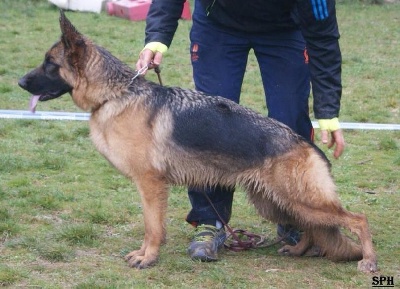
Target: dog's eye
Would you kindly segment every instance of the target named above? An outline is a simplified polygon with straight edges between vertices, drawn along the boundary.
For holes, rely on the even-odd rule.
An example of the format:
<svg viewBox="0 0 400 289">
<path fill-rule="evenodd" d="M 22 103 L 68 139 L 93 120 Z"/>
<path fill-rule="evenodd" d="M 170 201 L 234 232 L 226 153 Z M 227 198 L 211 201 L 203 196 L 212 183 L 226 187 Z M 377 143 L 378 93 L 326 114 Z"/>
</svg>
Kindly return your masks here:
<svg viewBox="0 0 400 289">
<path fill-rule="evenodd" d="M 44 69 L 45 73 L 50 75 L 53 74 L 58 73 L 59 66 L 58 65 L 48 61 L 47 60 L 44 64 Z"/>
</svg>

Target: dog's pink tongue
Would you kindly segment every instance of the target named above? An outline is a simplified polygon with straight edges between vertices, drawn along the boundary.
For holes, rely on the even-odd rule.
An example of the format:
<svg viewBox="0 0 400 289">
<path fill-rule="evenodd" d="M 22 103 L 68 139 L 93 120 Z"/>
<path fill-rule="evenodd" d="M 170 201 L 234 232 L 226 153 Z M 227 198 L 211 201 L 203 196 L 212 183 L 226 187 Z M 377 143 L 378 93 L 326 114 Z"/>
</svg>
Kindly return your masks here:
<svg viewBox="0 0 400 289">
<path fill-rule="evenodd" d="M 40 97 L 40 95 L 32 95 L 29 103 L 29 110 L 33 113 L 35 113 L 36 107 Z"/>
</svg>

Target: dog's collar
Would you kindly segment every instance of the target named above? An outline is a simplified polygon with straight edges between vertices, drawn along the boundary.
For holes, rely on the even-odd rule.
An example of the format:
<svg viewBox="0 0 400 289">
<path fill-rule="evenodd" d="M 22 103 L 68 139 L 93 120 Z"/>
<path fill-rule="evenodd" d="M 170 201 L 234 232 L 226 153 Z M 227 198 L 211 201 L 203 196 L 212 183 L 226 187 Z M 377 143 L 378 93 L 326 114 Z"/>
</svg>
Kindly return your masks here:
<svg viewBox="0 0 400 289">
<path fill-rule="evenodd" d="M 142 75 L 147 71 L 148 67 L 148 65 L 145 65 L 145 66 L 138 70 L 137 71 L 135 75 L 132 78 L 128 86 L 128 87 L 132 84 L 133 80 L 137 78 L 138 76 Z M 96 112 L 97 111 L 104 105 L 108 102 L 108 99 L 101 103 L 97 106 L 92 109 L 92 113 Z"/>
<path fill-rule="evenodd" d="M 109 101 L 107 98 L 106 100 L 101 103 L 92 109 L 91 113 L 93 114 L 97 111 Z"/>
</svg>

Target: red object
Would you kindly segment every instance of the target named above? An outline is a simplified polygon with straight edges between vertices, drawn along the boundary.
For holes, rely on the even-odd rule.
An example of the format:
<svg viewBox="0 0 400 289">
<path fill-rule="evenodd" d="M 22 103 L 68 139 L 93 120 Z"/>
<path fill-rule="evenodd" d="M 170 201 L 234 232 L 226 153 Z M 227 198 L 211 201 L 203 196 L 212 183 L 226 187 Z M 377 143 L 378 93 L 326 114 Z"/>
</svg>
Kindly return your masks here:
<svg viewBox="0 0 400 289">
<path fill-rule="evenodd" d="M 187 20 L 191 20 L 192 18 L 192 17 L 189 1 L 185 1 L 184 6 L 182 13 L 181 18 Z"/>
<path fill-rule="evenodd" d="M 113 2 L 111 1 L 106 4 L 108 14 L 127 19 L 133 21 L 138 21 L 145 20 L 151 4 L 152 0 L 120 0 Z M 185 1 L 184 6 L 182 13 L 181 18 L 187 20 L 191 20 L 191 13 L 189 1 Z"/>
</svg>

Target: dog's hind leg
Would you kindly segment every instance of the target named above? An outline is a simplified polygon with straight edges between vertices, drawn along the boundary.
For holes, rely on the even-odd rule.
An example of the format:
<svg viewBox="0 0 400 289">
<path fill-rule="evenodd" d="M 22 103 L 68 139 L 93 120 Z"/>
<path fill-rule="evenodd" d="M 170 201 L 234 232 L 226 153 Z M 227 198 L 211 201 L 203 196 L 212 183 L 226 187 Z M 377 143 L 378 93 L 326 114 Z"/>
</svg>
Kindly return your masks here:
<svg viewBox="0 0 400 289">
<path fill-rule="evenodd" d="M 373 249 L 372 242 L 372 238 L 368 226 L 367 218 L 361 214 L 356 214 L 346 211 L 337 202 L 330 205 L 319 208 L 301 205 L 300 203 L 296 204 L 294 214 L 298 216 L 303 228 L 307 233 L 307 228 L 311 228 L 311 239 L 314 244 L 320 246 L 323 254 L 329 259 L 336 261 L 343 261 L 358 260 L 362 259 L 358 264 L 358 270 L 365 272 L 373 272 L 377 271 L 377 266 L 376 255 Z M 343 227 L 349 229 L 352 233 L 356 234 L 360 241 L 361 247 L 340 232 L 339 227 Z"/>
<path fill-rule="evenodd" d="M 312 238 L 315 243 L 324 245 L 320 253 L 325 256 L 329 259 L 333 261 L 349 261 L 360 260 L 363 258 L 361 245 L 357 244 L 351 239 L 347 236 L 341 233 L 339 227 L 316 227 L 312 229 Z"/>
<path fill-rule="evenodd" d="M 264 195 L 260 192 L 253 188 L 249 187 L 246 190 L 248 195 L 249 201 L 253 204 L 260 215 L 266 219 L 276 223 L 285 224 L 294 223 L 294 221 L 285 211 L 281 209 Z M 309 234 L 303 233 L 299 242 L 295 246 L 286 245 L 279 249 L 278 252 L 279 254 L 289 256 L 301 256 L 305 254 L 311 254 L 308 256 L 316 256 L 316 253 L 311 253 L 312 247 L 311 239 Z M 319 251 L 317 254 L 319 255 Z"/>
<path fill-rule="evenodd" d="M 312 245 L 311 239 L 310 239 L 309 235 L 305 232 L 304 232 L 301 237 L 299 242 L 295 245 L 285 245 L 278 250 L 278 253 L 282 255 L 293 256 L 301 256 L 305 254 L 309 250 Z"/>
<path fill-rule="evenodd" d="M 339 227 L 347 228 L 359 238 L 361 245 L 362 259 L 358 265 L 358 270 L 366 272 L 375 272 L 377 268 L 376 254 L 373 249 L 371 235 L 366 217 L 361 214 L 355 214 L 347 211 L 343 208 L 336 192 L 335 186 L 326 161 L 313 149 L 299 146 L 290 153 L 274 160 L 262 173 L 264 177 L 263 183 L 268 189 L 270 198 L 279 208 L 283 208 L 290 217 L 294 225 L 309 233 L 313 244 L 320 247 L 324 255 L 333 260 L 360 260 L 360 247 L 340 232 Z M 327 235 L 322 239 L 318 239 L 318 234 Z"/>
<path fill-rule="evenodd" d="M 320 254 L 334 261 L 342 261 L 359 260 L 358 269 L 365 272 L 375 272 L 377 268 L 376 256 L 372 244 L 372 238 L 368 226 L 367 220 L 365 216 L 361 214 L 355 214 L 347 211 L 342 207 L 338 198 L 333 188 L 329 190 L 320 189 L 312 184 L 304 187 L 309 189 L 301 194 L 272 191 L 265 193 L 252 189 L 247 189 L 249 197 L 251 203 L 253 203 L 260 215 L 274 222 L 284 224 L 288 223 L 303 230 L 306 240 L 300 242 L 298 246 L 292 247 L 285 247 L 279 252 L 285 254 L 298 256 L 303 254 L 307 254 L 307 249 L 317 246 L 321 249 Z M 360 239 L 361 247 L 340 232 L 339 227 L 347 228 Z M 329 179 L 320 184 L 326 184 Z M 274 196 L 276 201 L 272 201 Z M 296 188 L 295 184 L 291 187 Z"/>
<path fill-rule="evenodd" d="M 125 258 L 130 267 L 135 267 L 141 269 L 146 268 L 156 263 L 159 255 L 159 250 L 161 245 L 165 240 L 166 235 L 165 226 L 165 218 L 167 207 L 168 192 L 166 183 L 162 176 L 160 176 L 153 172 L 148 172 L 136 179 L 136 184 L 141 196 L 143 206 L 143 210 L 145 230 L 145 234 L 143 243 L 140 249 L 131 252 L 125 256 Z"/>
<path fill-rule="evenodd" d="M 369 228 L 367 219 L 364 215 L 360 214 L 356 214 L 346 211 L 344 211 L 342 215 L 343 217 L 343 226 L 349 229 L 353 233 L 357 235 L 361 243 L 362 257 L 364 258 L 358 262 L 358 270 L 365 272 L 377 272 L 377 262 L 376 255 L 374 251 L 372 241 L 372 237 Z"/>
</svg>

